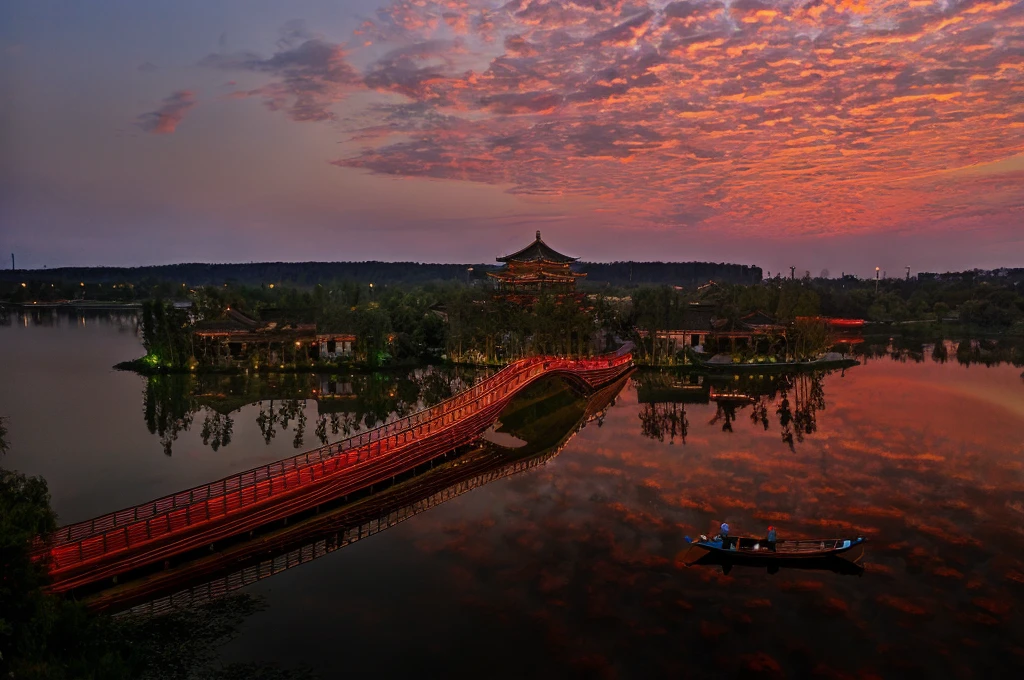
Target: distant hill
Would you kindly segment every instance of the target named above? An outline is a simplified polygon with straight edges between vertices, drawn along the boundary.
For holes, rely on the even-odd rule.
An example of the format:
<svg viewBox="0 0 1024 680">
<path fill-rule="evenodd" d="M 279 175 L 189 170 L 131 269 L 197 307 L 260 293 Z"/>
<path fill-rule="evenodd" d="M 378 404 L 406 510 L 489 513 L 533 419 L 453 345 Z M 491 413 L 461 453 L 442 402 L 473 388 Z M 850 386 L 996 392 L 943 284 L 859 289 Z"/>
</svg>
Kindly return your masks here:
<svg viewBox="0 0 1024 680">
<path fill-rule="evenodd" d="M 0 270 L 0 281 L 13 282 L 28 278 L 37 281 L 72 281 L 90 283 L 154 283 L 164 281 L 191 285 L 221 285 L 225 283 L 242 285 L 281 284 L 297 286 L 308 286 L 331 281 L 351 281 L 372 282 L 378 285 L 414 285 L 432 282 L 479 280 L 499 267 L 487 264 L 443 264 L 368 261 L 364 262 L 273 262 L 238 264 L 215 264 L 193 263 L 140 267 L 74 267 L 27 270 Z M 711 281 L 748 284 L 761 282 L 762 268 L 744 265 L 697 262 L 614 262 L 610 263 L 576 263 L 574 269 L 588 273 L 584 287 L 637 284 L 695 285 Z"/>
</svg>

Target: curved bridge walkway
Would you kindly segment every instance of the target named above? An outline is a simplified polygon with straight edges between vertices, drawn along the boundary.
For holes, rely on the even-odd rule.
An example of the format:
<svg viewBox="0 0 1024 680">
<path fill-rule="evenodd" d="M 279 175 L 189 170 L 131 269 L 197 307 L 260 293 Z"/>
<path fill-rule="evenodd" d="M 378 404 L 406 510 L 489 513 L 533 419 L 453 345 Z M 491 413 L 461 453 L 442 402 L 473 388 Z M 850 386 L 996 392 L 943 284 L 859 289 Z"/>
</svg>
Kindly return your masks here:
<svg viewBox="0 0 1024 680">
<path fill-rule="evenodd" d="M 576 434 L 591 422 L 603 416 L 624 385 L 623 377 L 594 394 L 583 415 L 573 428 L 551 447 L 528 458 L 520 459 L 495 467 L 491 458 L 462 460 L 442 478 L 448 481 L 439 486 L 433 479 L 424 487 L 414 484 L 396 494 L 385 492 L 386 503 L 380 504 L 371 500 L 339 515 L 344 520 L 328 519 L 326 528 L 278 553 L 214 578 L 204 580 L 166 595 L 157 595 L 119 613 L 128 614 L 158 615 L 174 609 L 200 605 L 256 582 L 324 556 L 358 541 L 394 527 L 408 519 L 494 481 L 519 474 L 543 465 L 561 453 Z M 138 594 L 111 592 L 86 601 L 94 609 L 116 609 L 120 598 L 133 599 Z M 260 548 L 266 551 L 268 542 L 263 540 Z M 292 531 L 290 527 L 281 534 L 286 537 Z M 149 584 L 143 583 L 138 590 L 144 591 Z M 294 530 L 303 531 L 299 523 Z"/>
<path fill-rule="evenodd" d="M 160 562 L 178 554 L 212 544 L 221 539 L 289 516 L 299 510 L 389 479 L 447 451 L 472 441 L 486 430 L 516 393 L 542 377 L 560 374 L 590 391 L 607 384 L 630 369 L 633 357 L 626 347 L 614 354 L 588 359 L 536 357 L 516 361 L 487 379 L 436 406 L 355 436 L 320 448 L 136 506 L 63 527 L 36 544 L 35 558 L 47 561 L 54 591 L 61 592 L 115 576 L 121 572 Z"/>
</svg>

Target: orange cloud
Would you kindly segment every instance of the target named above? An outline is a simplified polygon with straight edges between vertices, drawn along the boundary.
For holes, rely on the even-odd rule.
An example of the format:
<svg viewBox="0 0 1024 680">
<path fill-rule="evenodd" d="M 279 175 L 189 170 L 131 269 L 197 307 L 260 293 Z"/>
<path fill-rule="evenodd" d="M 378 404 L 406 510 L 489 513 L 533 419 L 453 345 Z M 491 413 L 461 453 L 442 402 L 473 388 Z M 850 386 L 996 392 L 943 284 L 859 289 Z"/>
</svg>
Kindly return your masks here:
<svg viewBox="0 0 1024 680">
<path fill-rule="evenodd" d="M 734 234 L 810 235 L 912 229 L 937 222 L 968 226 L 994 219 L 1011 222 L 1024 211 L 1011 176 L 963 176 L 948 184 L 940 174 L 949 169 L 993 162 L 1024 151 L 1020 106 L 1024 77 L 1018 52 L 1022 5 L 1005 1 L 969 2 L 943 9 L 932 3 L 872 3 L 838 0 L 799 6 L 777 0 L 737 0 L 729 4 L 682 0 L 665 5 L 591 1 L 518 0 L 498 8 L 487 0 L 392 3 L 360 27 L 350 49 L 307 36 L 271 58 L 210 56 L 205 63 L 266 72 L 274 80 L 253 92 L 299 121 L 337 120 L 334 109 L 354 87 L 379 93 L 365 111 L 342 127 L 355 150 L 334 163 L 388 175 L 453 179 L 506 186 L 513 193 L 549 200 L 557 196 L 587 199 L 594 209 L 655 227 L 696 227 Z"/>
</svg>

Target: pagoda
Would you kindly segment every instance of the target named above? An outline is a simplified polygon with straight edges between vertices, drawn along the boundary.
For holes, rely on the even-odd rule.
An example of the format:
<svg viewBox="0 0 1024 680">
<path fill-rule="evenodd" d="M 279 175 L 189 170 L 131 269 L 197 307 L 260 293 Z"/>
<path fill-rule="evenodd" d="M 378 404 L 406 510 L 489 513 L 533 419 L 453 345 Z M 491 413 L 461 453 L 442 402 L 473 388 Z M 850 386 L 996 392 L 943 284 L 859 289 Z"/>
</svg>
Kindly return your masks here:
<svg viewBox="0 0 1024 680">
<path fill-rule="evenodd" d="M 488 272 L 488 276 L 494 278 L 499 292 L 509 296 L 535 297 L 544 292 L 560 295 L 575 294 L 576 279 L 587 275 L 570 270 L 570 265 L 579 259 L 561 254 L 543 242 L 539 229 L 534 242 L 513 254 L 496 259 L 506 266 L 495 272 Z"/>
</svg>

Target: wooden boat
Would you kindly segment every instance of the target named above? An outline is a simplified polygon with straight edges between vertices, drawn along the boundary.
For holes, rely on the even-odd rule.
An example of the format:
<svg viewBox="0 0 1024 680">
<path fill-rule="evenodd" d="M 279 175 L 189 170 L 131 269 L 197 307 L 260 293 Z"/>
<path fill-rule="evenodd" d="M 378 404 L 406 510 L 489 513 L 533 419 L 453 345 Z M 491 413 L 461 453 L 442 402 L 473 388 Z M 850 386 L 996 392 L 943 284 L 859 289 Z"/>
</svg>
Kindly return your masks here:
<svg viewBox="0 0 1024 680">
<path fill-rule="evenodd" d="M 866 539 L 862 537 L 857 538 L 782 540 L 777 541 L 772 549 L 764 538 L 742 537 L 728 537 L 725 542 L 712 540 L 702 536 L 698 541 L 692 542 L 683 560 L 687 564 L 694 564 L 709 555 L 731 563 L 760 565 L 781 564 L 804 561 L 820 561 L 828 558 L 841 557 L 853 562 L 858 562 L 863 555 L 863 546 Z"/>
</svg>

